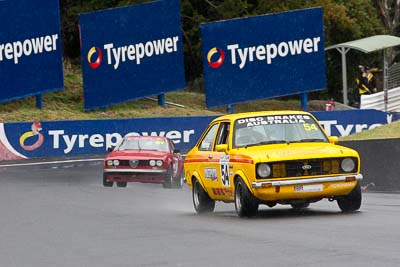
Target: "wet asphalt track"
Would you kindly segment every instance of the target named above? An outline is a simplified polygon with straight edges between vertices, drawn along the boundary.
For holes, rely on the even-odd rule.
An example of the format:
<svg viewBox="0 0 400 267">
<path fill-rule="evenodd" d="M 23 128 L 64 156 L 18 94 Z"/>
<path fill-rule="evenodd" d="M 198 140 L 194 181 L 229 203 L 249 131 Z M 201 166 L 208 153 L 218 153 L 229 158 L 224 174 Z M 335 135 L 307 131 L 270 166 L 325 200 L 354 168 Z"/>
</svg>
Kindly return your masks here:
<svg viewBox="0 0 400 267">
<path fill-rule="evenodd" d="M 321 266 L 400 266 L 400 195 L 393 194 L 365 193 L 361 210 L 350 215 L 339 212 L 336 202 L 331 203 L 326 200 L 310 205 L 309 209 L 301 213 L 292 211 L 288 206 L 277 206 L 272 209 L 262 205 L 259 215 L 252 219 L 237 218 L 233 204 L 218 203 L 214 214 L 206 216 L 197 216 L 192 208 L 191 193 L 186 186 L 182 189 L 163 189 L 161 185 L 147 184 L 129 184 L 127 188 L 103 188 L 101 184 L 101 161 L 35 165 L 0 167 L 0 266 L 14 267 L 37 266 L 43 267 L 112 266 Z"/>
</svg>

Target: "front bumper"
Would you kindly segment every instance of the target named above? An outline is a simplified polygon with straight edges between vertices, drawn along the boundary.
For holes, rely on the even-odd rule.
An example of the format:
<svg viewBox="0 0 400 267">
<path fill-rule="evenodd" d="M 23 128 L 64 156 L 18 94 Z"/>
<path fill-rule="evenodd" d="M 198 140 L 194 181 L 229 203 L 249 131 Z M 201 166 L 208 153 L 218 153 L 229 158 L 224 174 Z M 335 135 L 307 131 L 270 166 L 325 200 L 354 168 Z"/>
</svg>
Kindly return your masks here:
<svg viewBox="0 0 400 267">
<path fill-rule="evenodd" d="M 157 169 L 104 169 L 104 172 L 107 173 L 141 173 L 158 174 L 164 174 L 168 171 L 164 169 L 163 170 Z"/>
<path fill-rule="evenodd" d="M 363 178 L 361 174 L 333 176 L 326 177 L 292 179 L 286 180 L 253 182 L 251 185 L 253 190 L 251 190 L 255 197 L 262 201 L 270 201 L 274 202 L 304 199 L 314 199 L 329 198 L 348 195 Z"/>
<path fill-rule="evenodd" d="M 355 180 L 359 181 L 363 179 L 363 175 L 361 174 L 358 174 L 354 175 L 344 175 L 338 176 L 320 177 L 316 178 L 300 179 L 283 180 L 277 181 L 273 181 L 253 182 L 251 186 L 255 189 L 267 187 L 276 187 L 280 186 L 297 185 L 311 184 L 318 183 L 326 183 L 341 182 L 345 182 L 349 180 L 350 179 L 355 178 Z"/>
<path fill-rule="evenodd" d="M 154 183 L 164 183 L 167 171 L 168 170 L 152 169 L 104 169 L 104 173 L 106 181 L 121 182 L 133 182 Z"/>
</svg>

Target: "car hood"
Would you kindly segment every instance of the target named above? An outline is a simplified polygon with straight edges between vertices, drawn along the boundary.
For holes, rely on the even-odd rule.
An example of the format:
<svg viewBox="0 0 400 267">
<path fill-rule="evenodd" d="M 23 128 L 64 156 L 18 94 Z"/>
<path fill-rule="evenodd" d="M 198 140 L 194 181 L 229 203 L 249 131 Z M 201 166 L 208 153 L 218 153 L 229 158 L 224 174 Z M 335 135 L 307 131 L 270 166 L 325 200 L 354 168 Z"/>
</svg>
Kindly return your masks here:
<svg viewBox="0 0 400 267">
<path fill-rule="evenodd" d="M 107 159 L 161 159 L 165 157 L 168 153 L 168 152 L 159 151 L 145 150 L 120 150 L 116 151 L 112 151 L 106 158 Z"/>
<path fill-rule="evenodd" d="M 247 156 L 251 158 L 257 162 L 264 161 L 280 161 L 300 159 L 322 158 L 343 157 L 349 156 L 358 157 L 358 154 L 355 150 L 345 147 L 328 143 L 290 143 L 286 144 L 268 145 L 260 146 L 256 146 L 245 148 L 239 148 L 236 153 Z"/>
</svg>

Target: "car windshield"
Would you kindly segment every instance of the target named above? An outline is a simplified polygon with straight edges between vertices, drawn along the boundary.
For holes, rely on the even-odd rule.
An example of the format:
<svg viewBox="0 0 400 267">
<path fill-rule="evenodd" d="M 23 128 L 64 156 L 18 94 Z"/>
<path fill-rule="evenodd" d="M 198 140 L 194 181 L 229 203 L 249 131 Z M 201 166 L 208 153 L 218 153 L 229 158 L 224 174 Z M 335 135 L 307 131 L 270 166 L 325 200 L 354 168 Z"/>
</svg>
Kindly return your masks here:
<svg viewBox="0 0 400 267">
<path fill-rule="evenodd" d="M 329 141 L 317 122 L 311 116 L 302 114 L 295 114 L 293 115 L 276 115 L 244 118 L 235 120 L 233 140 L 233 147 L 244 147 L 271 144 L 286 143 L 313 142 L 327 142 Z"/>
<path fill-rule="evenodd" d="M 169 151 L 168 144 L 164 139 L 134 139 L 124 138 L 121 144 L 119 145 L 118 150 L 145 150 L 164 151 Z"/>
</svg>

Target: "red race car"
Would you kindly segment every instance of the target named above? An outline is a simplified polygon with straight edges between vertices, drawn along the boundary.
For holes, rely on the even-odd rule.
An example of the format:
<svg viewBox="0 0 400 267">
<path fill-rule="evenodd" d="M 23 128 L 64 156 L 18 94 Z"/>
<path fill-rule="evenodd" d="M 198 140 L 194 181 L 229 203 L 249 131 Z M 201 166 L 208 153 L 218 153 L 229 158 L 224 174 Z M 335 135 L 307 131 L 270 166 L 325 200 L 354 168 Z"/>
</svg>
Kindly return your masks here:
<svg viewBox="0 0 400 267">
<path fill-rule="evenodd" d="M 183 159 L 179 151 L 175 147 L 173 142 L 166 137 L 152 136 L 131 136 L 127 135 L 122 140 L 115 148 L 111 148 L 112 151 L 108 154 L 104 160 L 103 171 L 103 186 L 108 187 L 112 187 L 114 182 L 120 187 L 126 187 L 128 182 L 161 183 L 166 188 L 173 188 L 171 187 L 181 188 L 184 182 Z"/>
</svg>

